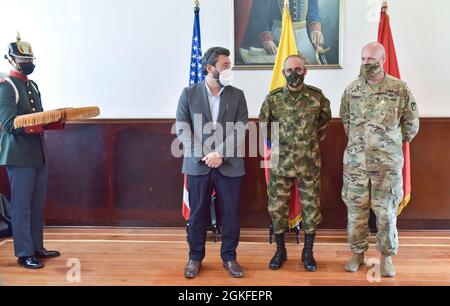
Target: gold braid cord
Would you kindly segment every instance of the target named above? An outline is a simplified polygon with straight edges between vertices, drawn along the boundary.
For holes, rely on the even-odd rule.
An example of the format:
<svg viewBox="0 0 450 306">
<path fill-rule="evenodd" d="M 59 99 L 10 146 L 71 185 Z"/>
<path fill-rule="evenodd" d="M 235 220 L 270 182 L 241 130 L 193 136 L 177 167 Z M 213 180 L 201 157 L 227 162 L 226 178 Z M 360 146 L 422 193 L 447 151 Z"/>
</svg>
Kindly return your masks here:
<svg viewBox="0 0 450 306">
<path fill-rule="evenodd" d="M 72 108 L 64 109 L 65 121 L 74 121 L 88 119 L 96 117 L 100 115 L 100 111 L 98 107 L 85 107 L 81 108 Z"/>
<path fill-rule="evenodd" d="M 15 129 L 39 125 L 44 125 L 62 120 L 67 121 L 74 121 L 88 119 L 96 117 L 100 114 L 100 109 L 97 107 L 84 107 L 82 108 L 66 108 L 48 111 L 33 114 L 29 114 L 16 117 L 14 121 L 14 127 Z"/>
</svg>

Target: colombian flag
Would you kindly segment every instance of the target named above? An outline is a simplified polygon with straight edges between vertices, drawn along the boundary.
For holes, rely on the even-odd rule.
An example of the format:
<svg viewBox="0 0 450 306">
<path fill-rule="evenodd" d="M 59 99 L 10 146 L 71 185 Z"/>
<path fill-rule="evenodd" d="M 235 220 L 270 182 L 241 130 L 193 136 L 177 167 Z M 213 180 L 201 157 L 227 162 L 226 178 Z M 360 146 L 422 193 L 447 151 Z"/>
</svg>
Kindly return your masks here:
<svg viewBox="0 0 450 306">
<path fill-rule="evenodd" d="M 278 88 L 286 85 L 286 80 L 282 73 L 284 62 L 287 57 L 291 55 L 297 55 L 298 53 L 293 29 L 292 20 L 289 9 L 289 1 L 285 1 L 282 22 L 282 32 L 275 63 L 270 88 L 270 92 Z M 295 183 L 292 188 L 292 197 L 290 205 L 289 226 L 291 229 L 296 227 L 302 221 L 301 210 L 301 205 L 300 196 L 297 189 L 297 184 Z M 267 185 L 269 184 L 270 174 L 269 164 L 270 162 L 270 144 L 266 140 L 265 147 L 265 162 L 266 166 L 265 172 Z"/>
</svg>

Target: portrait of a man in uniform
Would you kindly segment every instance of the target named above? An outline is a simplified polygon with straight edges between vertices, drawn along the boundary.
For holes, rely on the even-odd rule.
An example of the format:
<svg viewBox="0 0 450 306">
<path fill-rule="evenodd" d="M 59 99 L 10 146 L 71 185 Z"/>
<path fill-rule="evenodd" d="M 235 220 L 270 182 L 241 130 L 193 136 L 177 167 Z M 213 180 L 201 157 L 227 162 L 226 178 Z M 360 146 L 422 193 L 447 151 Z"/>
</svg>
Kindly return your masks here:
<svg viewBox="0 0 450 306">
<path fill-rule="evenodd" d="M 271 68 L 275 61 L 282 28 L 282 16 L 284 4 L 284 0 L 234 0 L 234 20 L 235 66 L 251 68 Z M 289 0 L 289 7 L 298 51 L 300 56 L 305 59 L 307 65 L 316 66 L 320 68 L 340 67 L 341 38 L 341 18 L 342 0 Z"/>
</svg>

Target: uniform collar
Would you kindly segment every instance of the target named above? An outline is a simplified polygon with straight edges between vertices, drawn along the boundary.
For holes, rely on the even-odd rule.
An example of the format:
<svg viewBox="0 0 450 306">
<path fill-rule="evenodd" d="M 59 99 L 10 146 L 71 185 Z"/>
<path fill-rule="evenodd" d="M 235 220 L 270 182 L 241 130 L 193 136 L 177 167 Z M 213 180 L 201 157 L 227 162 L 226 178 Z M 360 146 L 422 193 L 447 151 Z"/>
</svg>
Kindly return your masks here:
<svg viewBox="0 0 450 306">
<path fill-rule="evenodd" d="M 16 78 L 22 81 L 28 81 L 28 77 L 17 71 L 11 70 L 9 76 L 12 77 Z"/>
<path fill-rule="evenodd" d="M 286 97 L 292 97 L 292 98 L 294 101 L 299 100 L 304 96 L 305 96 L 307 89 L 306 90 L 307 86 L 308 85 L 304 84 L 302 90 L 298 92 L 299 94 L 296 100 L 293 95 L 292 96 L 290 89 L 289 91 L 288 85 L 285 85 L 284 90 L 283 88 L 283 93 L 285 96 Z"/>
<path fill-rule="evenodd" d="M 385 78 L 379 83 L 370 85 L 367 80 L 365 78 L 361 77 L 362 83 L 362 90 L 363 92 L 374 93 L 378 91 L 379 89 L 385 85 L 388 79 L 388 76 L 385 72 Z"/>
</svg>

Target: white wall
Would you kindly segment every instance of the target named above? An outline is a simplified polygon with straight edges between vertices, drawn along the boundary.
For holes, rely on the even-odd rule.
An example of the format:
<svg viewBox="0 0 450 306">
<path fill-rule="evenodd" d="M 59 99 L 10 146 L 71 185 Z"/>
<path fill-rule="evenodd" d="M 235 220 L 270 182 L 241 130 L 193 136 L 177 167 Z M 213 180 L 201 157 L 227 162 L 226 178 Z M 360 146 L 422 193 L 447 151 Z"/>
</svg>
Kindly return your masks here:
<svg viewBox="0 0 450 306">
<path fill-rule="evenodd" d="M 193 0 L 156 1 L 147 0 L 0 0 L 0 47 L 15 39 L 17 29 L 21 31 L 23 40 L 31 42 L 38 58 L 38 67 L 33 77 L 39 84 L 43 95 L 45 108 L 50 109 L 70 106 L 99 105 L 102 110 L 102 118 L 173 118 L 176 108 L 180 91 L 187 83 L 193 19 Z M 421 0 L 390 0 L 391 22 L 403 79 L 407 81 L 416 96 L 423 117 L 450 117 L 450 35 L 450 0 L 433 0 L 425 3 Z M 307 82 L 322 88 L 332 102 L 333 116 L 338 117 L 340 97 L 347 84 L 355 78 L 359 69 L 360 48 L 366 43 L 376 39 L 378 26 L 377 21 L 381 0 L 346 0 L 344 22 L 344 70 L 311 70 Z M 212 46 L 219 45 L 232 48 L 231 10 L 232 0 L 201 0 L 201 15 L 203 51 Z M 235 85 L 245 90 L 251 116 L 256 118 L 270 82 L 271 71 L 237 71 Z M 6 61 L 2 60 L 0 71 L 9 70 Z"/>
</svg>

